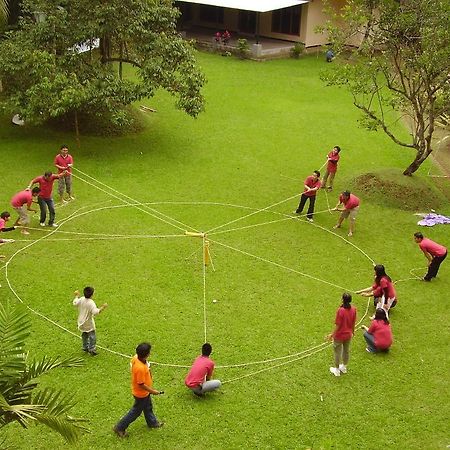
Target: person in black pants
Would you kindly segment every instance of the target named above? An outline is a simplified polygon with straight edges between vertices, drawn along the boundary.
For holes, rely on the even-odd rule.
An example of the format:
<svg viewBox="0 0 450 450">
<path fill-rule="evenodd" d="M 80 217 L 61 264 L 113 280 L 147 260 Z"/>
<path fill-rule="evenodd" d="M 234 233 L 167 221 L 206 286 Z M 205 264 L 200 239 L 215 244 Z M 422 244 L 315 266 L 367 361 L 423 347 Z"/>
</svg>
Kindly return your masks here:
<svg viewBox="0 0 450 450">
<path fill-rule="evenodd" d="M 309 222 L 313 222 L 313 216 L 316 197 L 317 191 L 321 187 L 320 174 L 319 170 L 315 170 L 312 175 L 307 177 L 304 183 L 304 190 L 301 196 L 300 202 L 295 212 L 297 215 L 302 213 L 307 200 L 309 199 L 309 204 L 306 218 Z"/>
<path fill-rule="evenodd" d="M 414 239 L 424 254 L 428 261 L 428 269 L 427 273 L 423 278 L 424 281 L 431 281 L 431 279 L 436 277 L 440 266 L 447 256 L 447 248 L 429 239 L 425 238 L 422 233 L 416 232 L 414 235 Z"/>
</svg>

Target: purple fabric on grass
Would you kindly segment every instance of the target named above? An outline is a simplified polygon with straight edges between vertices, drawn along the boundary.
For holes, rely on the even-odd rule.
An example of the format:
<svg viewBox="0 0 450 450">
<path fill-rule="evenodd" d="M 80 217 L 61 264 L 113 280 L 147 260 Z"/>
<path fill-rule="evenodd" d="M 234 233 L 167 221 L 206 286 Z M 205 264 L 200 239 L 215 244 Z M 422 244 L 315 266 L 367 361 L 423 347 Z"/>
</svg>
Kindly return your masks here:
<svg viewBox="0 0 450 450">
<path fill-rule="evenodd" d="M 429 213 L 424 216 L 423 219 L 418 222 L 418 225 L 431 227 L 438 224 L 450 224 L 450 217 L 445 216 L 433 213 Z"/>
</svg>

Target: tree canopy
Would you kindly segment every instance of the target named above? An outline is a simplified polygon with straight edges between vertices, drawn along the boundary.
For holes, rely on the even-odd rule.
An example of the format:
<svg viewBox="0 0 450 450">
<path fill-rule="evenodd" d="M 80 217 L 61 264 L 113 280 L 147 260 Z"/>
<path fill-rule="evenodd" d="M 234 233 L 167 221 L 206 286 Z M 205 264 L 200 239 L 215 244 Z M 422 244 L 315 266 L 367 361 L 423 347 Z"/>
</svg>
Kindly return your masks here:
<svg viewBox="0 0 450 450">
<path fill-rule="evenodd" d="M 3 83 L 3 92 L 0 98 L 0 106 L 9 113 L 16 113 L 29 122 L 40 123 L 51 118 L 79 112 L 94 114 L 108 113 L 115 123 L 126 123 L 127 118 L 124 107 L 140 99 L 151 97 L 161 87 L 177 97 L 176 105 L 194 118 L 205 107 L 201 89 L 206 80 L 197 67 L 192 46 L 176 32 L 176 20 L 179 13 L 169 0 L 49 0 L 24 0 L 22 4 L 23 14 L 19 22 L 19 30 L 6 33 L 6 38 L 0 44 L 0 78 Z M 135 69 L 136 77 L 123 77 L 123 64 L 131 64 Z M 99 42 L 99 48 L 95 49 L 94 42 Z M 79 51 L 83 43 L 86 51 Z"/>
<path fill-rule="evenodd" d="M 362 123 L 371 130 L 381 129 L 399 146 L 414 149 L 416 153 L 414 160 L 404 171 L 404 175 L 412 175 L 433 151 L 433 137 L 436 121 L 442 113 L 450 109 L 450 1 L 443 0 L 347 0 L 345 7 L 338 12 L 327 9 L 334 16 L 327 26 L 331 41 L 338 53 L 342 52 L 350 38 L 359 38 L 361 42 L 359 48 L 353 51 L 349 60 L 342 59 L 324 78 L 330 84 L 346 86 L 353 96 L 355 106 L 363 113 Z M 411 141 L 394 126 L 400 118 L 405 118 L 411 128 Z"/>
</svg>

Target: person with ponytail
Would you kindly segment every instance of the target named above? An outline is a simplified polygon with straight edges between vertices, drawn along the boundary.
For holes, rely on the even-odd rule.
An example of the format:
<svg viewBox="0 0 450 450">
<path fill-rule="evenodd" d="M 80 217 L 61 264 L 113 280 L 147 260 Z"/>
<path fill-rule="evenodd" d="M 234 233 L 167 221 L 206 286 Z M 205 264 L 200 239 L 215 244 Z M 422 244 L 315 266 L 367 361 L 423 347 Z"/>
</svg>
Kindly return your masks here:
<svg viewBox="0 0 450 450">
<path fill-rule="evenodd" d="M 370 353 L 387 352 L 392 345 L 393 339 L 391 327 L 385 309 L 377 309 L 373 320 L 370 327 L 362 326 L 361 328 L 365 330 L 364 335 L 367 345 L 366 351 Z"/>
</svg>

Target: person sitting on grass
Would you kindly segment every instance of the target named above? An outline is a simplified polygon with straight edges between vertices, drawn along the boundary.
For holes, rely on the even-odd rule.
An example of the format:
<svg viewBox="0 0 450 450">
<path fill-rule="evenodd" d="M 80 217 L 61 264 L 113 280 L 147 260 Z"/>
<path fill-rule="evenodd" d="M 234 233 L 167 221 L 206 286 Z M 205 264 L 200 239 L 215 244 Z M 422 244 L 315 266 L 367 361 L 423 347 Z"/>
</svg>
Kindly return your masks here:
<svg viewBox="0 0 450 450">
<path fill-rule="evenodd" d="M 374 296 L 374 306 L 376 309 L 383 308 L 387 312 L 397 304 L 397 297 L 394 285 L 391 279 L 386 273 L 384 265 L 379 264 L 374 267 L 374 284 L 367 288 L 355 292 L 366 297 Z"/>
<path fill-rule="evenodd" d="M 361 329 L 365 330 L 364 335 L 367 344 L 366 351 L 370 353 L 384 352 L 388 352 L 393 342 L 392 330 L 385 310 L 383 309 L 376 309 L 375 316 L 369 328 L 365 326 L 361 326 Z"/>
<path fill-rule="evenodd" d="M 33 197 L 36 198 L 40 192 L 40 187 L 35 187 L 31 190 L 25 190 L 15 194 L 11 200 L 11 206 L 15 209 L 19 216 L 16 221 L 14 225 L 15 226 L 21 225 L 22 227 L 21 233 L 26 235 L 30 234 L 26 226 L 30 223 L 30 218 L 27 211 L 37 212 L 36 209 L 31 208 L 31 204 L 33 201 Z"/>
<path fill-rule="evenodd" d="M 427 238 L 424 238 L 423 234 L 417 231 L 414 235 L 414 241 L 418 244 L 428 261 L 428 269 L 427 273 L 423 278 L 423 280 L 429 282 L 432 278 L 436 278 L 441 264 L 447 256 L 447 248 Z"/>
<path fill-rule="evenodd" d="M 341 227 L 342 223 L 345 219 L 349 218 L 350 222 L 348 236 L 351 237 L 354 232 L 356 216 L 357 216 L 359 209 L 360 202 L 359 198 L 352 194 L 348 191 L 344 191 L 340 195 L 338 203 L 334 209 L 336 211 L 340 211 L 341 213 L 340 217 L 337 224 L 332 228 L 337 229 Z"/>
<path fill-rule="evenodd" d="M 342 296 L 342 303 L 337 311 L 335 321 L 335 330 L 327 336 L 327 340 L 333 340 L 334 355 L 335 363 L 334 367 L 330 367 L 330 372 L 337 377 L 347 373 L 347 366 L 350 354 L 350 343 L 354 333 L 357 311 L 355 307 L 351 306 L 352 296 L 348 293 L 344 293 Z"/>
<path fill-rule="evenodd" d="M 99 314 L 108 306 L 105 302 L 99 309 L 92 299 L 94 292 L 94 288 L 90 287 L 84 287 L 84 296 L 80 298 L 80 294 L 78 290 L 74 292 L 75 296 L 72 304 L 78 308 L 78 328 L 82 333 L 82 350 L 94 356 L 97 356 L 96 347 L 96 328 L 94 318 L 94 316 Z"/>
<path fill-rule="evenodd" d="M 202 354 L 195 359 L 190 370 L 185 379 L 185 384 L 196 396 L 201 396 L 207 392 L 213 391 L 217 389 L 221 386 L 221 382 L 218 380 L 211 380 L 215 365 L 214 361 L 209 357 L 212 352 L 212 345 L 206 342 L 202 347 Z"/>
<path fill-rule="evenodd" d="M 5 211 L 0 214 L 0 232 L 7 232 L 15 230 L 16 226 L 9 227 L 5 227 L 7 221 L 8 222 L 10 218 L 10 213 L 6 211 Z M 1 239 L 0 237 L 0 245 L 7 243 L 14 242 L 14 240 L 12 239 Z M 0 254 L 0 258 L 5 258 L 5 256 Z"/>
</svg>

